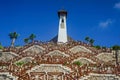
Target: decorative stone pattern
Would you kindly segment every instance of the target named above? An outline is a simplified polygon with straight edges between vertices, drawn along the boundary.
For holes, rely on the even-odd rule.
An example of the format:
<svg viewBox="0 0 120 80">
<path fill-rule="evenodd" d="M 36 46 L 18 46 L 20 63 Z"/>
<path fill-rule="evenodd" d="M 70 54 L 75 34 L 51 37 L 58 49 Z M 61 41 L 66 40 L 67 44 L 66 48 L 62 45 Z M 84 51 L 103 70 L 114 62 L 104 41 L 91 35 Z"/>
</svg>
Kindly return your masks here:
<svg viewBox="0 0 120 80">
<path fill-rule="evenodd" d="M 115 59 L 113 53 L 101 53 L 96 56 L 96 57 L 101 60 L 105 62 L 114 61 Z"/>
<path fill-rule="evenodd" d="M 6 62 L 16 57 L 17 56 L 19 56 L 15 53 L 11 52 L 0 52 L 0 61 L 2 61 Z"/>
<path fill-rule="evenodd" d="M 47 72 L 45 73 L 52 72 L 57 72 L 70 73 L 71 71 L 71 69 L 67 67 L 65 67 L 59 64 L 42 64 L 39 66 L 34 67 L 36 68 L 31 68 L 33 69 L 27 72 Z"/>
<path fill-rule="evenodd" d="M 76 41 L 78 42 L 69 42 L 66 44 L 57 44 L 50 42 L 45 43 L 37 41 L 35 41 L 33 42 L 28 44 L 22 47 L 18 48 L 12 47 L 4 48 L 1 55 L 0 56 L 1 61 L 0 62 L 0 73 L 10 72 L 9 73 L 5 75 L 9 75 L 13 76 L 14 80 L 90 80 L 99 79 L 103 80 L 108 79 L 107 75 L 111 74 L 111 76 L 114 75 L 113 78 L 109 77 L 109 79 L 113 79 L 118 80 L 120 79 L 120 65 L 116 64 L 116 59 L 115 61 L 114 53 L 112 53 L 111 49 L 99 49 L 94 48 L 90 45 L 86 44 L 82 42 Z M 14 64 L 15 63 L 19 61 L 23 61 L 27 64 L 23 64 L 25 65 L 19 67 Z M 73 64 L 74 61 L 76 61 L 79 60 L 84 65 L 80 66 L 76 64 Z M 97 75 L 91 75 L 91 73 L 95 74 L 99 74 Z M 100 74 L 104 74 L 102 75 L 100 77 Z M 6 61 L 6 57 L 7 55 L 7 59 Z M 101 78 L 104 77 L 105 75 L 105 78 Z M 11 57 L 12 54 L 12 59 Z M 4 58 L 5 56 L 5 60 Z"/>
<path fill-rule="evenodd" d="M 55 56 L 62 56 L 69 57 L 69 55 L 65 54 L 65 53 L 58 50 L 55 50 L 50 52 L 46 55 Z"/>
<path fill-rule="evenodd" d="M 46 50 L 42 47 L 37 45 L 34 45 L 24 50 L 23 52 L 36 53 L 36 54 L 40 53 L 44 50 Z"/>
<path fill-rule="evenodd" d="M 6 75 L 0 75 L 0 80 L 13 80 L 13 79 Z"/>
<path fill-rule="evenodd" d="M 31 57 L 25 57 L 15 62 L 15 64 L 18 62 L 24 62 L 25 63 L 32 62 L 33 58 Z"/>
<path fill-rule="evenodd" d="M 95 64 L 97 62 L 95 62 L 90 59 L 84 58 L 85 57 L 81 57 L 79 58 L 74 60 L 73 62 L 78 61 L 82 63 L 82 65 L 86 64 L 90 64 L 91 63 Z"/>
<path fill-rule="evenodd" d="M 90 75 L 80 79 L 81 80 L 120 80 L 120 77 L 115 75 L 109 74 L 95 74 L 91 73 Z"/>
<path fill-rule="evenodd" d="M 74 53 L 81 52 L 87 52 L 91 53 L 91 51 L 83 46 L 76 46 L 70 49 L 70 51 Z"/>
<path fill-rule="evenodd" d="M 0 80 L 17 80 L 17 78 L 16 78 L 11 75 L 8 74 L 10 73 L 0 73 Z"/>
</svg>

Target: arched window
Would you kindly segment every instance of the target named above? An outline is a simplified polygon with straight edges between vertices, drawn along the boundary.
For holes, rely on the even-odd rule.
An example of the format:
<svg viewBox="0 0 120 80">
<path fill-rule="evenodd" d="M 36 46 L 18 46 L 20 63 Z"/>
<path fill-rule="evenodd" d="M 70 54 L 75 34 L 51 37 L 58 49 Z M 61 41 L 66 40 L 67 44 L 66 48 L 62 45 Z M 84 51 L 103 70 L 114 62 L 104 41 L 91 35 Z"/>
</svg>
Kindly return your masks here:
<svg viewBox="0 0 120 80">
<path fill-rule="evenodd" d="M 62 23 L 64 23 L 64 19 L 62 19 Z"/>
<path fill-rule="evenodd" d="M 64 29 L 64 19 L 62 17 L 61 24 L 61 28 Z"/>
</svg>

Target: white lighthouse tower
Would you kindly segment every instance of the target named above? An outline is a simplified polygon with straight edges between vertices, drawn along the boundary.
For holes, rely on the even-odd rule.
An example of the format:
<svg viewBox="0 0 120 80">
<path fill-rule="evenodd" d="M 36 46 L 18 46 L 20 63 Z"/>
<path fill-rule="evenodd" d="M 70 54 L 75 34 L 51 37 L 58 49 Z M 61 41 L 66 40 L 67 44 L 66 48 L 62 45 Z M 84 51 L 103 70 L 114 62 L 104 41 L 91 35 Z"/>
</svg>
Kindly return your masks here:
<svg viewBox="0 0 120 80">
<path fill-rule="evenodd" d="M 68 41 L 67 38 L 67 32 L 66 21 L 67 15 L 67 11 L 63 10 L 59 10 L 61 11 L 58 11 L 59 21 L 59 25 L 58 38 L 57 40 L 59 40 L 56 42 L 61 43 L 66 43 Z"/>
</svg>

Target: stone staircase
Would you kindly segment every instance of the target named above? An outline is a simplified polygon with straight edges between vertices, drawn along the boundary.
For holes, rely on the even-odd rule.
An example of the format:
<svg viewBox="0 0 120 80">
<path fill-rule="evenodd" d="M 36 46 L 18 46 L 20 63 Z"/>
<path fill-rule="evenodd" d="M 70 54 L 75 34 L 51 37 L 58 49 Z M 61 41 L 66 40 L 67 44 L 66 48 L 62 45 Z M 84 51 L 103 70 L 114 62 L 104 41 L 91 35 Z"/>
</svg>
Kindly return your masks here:
<svg viewBox="0 0 120 80">
<path fill-rule="evenodd" d="M 91 73 L 87 76 L 82 77 L 78 80 L 120 80 L 120 76 L 118 76 L 111 74 L 97 74 Z"/>
<path fill-rule="evenodd" d="M 8 72 L 4 72 L 0 73 L 0 80 L 17 80 L 17 77 L 15 77 L 11 74 Z"/>
</svg>

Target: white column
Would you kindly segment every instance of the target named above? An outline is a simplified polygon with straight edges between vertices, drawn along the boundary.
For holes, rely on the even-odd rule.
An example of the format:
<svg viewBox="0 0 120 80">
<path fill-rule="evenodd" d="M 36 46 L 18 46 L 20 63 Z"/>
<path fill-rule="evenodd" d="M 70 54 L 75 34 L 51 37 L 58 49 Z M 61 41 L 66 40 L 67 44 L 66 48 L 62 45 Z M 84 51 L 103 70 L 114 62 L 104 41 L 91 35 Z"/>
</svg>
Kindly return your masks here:
<svg viewBox="0 0 120 80">
<path fill-rule="evenodd" d="M 66 20 L 66 15 L 60 15 L 59 26 L 58 39 L 58 44 L 59 42 L 66 43 L 68 41 L 67 38 L 67 33 Z"/>
</svg>

